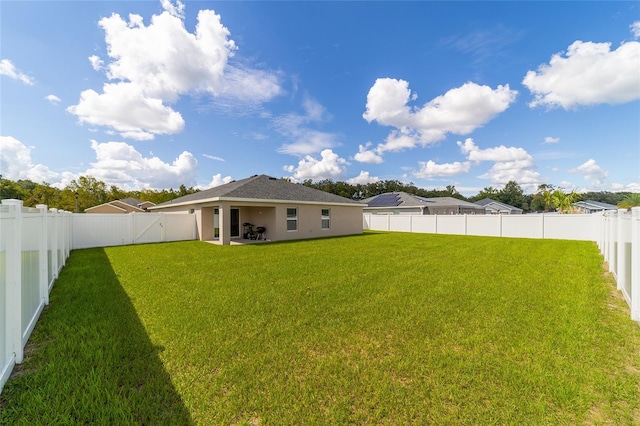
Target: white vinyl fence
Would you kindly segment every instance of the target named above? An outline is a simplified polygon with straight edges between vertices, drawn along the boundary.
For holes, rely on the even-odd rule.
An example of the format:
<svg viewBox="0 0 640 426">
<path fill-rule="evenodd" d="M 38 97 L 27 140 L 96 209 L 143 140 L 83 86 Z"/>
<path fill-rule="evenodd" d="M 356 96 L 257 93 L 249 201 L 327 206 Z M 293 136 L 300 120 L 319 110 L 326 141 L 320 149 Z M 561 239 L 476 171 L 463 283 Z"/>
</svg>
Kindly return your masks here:
<svg viewBox="0 0 640 426">
<path fill-rule="evenodd" d="M 631 311 L 631 318 L 640 322 L 640 207 L 634 207 L 630 212 L 625 210 L 609 211 L 602 215 L 599 230 L 598 246 L 608 265 L 609 270 L 615 278 L 617 283 L 617 288 L 621 291 L 630 307 Z"/>
<path fill-rule="evenodd" d="M 0 393 L 16 363 L 22 363 L 26 343 L 45 305 L 49 304 L 49 294 L 58 275 L 65 263 L 71 249 L 197 239 L 195 215 L 178 213 L 132 213 L 127 215 L 105 214 L 74 214 L 54 209 L 47 210 L 47 205 L 39 205 L 35 208 L 25 208 L 20 200 L 2 200 L 0 207 Z"/>
<path fill-rule="evenodd" d="M 629 211 L 619 210 L 596 214 L 546 214 L 512 215 L 376 215 L 365 213 L 363 219 L 363 228 L 369 230 L 483 236 L 578 240 L 591 241 L 596 242 L 608 265 L 609 270 L 617 281 L 617 288 L 621 291 L 630 307 L 632 320 L 640 322 L 640 206 Z"/>
<path fill-rule="evenodd" d="M 73 214 L 73 249 L 164 242 L 187 240 L 193 240 L 197 238 L 196 218 L 194 214 L 182 213 L 168 213 L 161 212 L 157 213 L 102 214 Z"/>
<path fill-rule="evenodd" d="M 22 362 L 24 347 L 45 305 L 49 304 L 49 294 L 60 271 L 69 255 L 71 244 L 71 213 L 53 209 L 47 210 L 47 205 L 39 205 L 35 208 L 24 208 L 20 200 L 2 200 L 0 207 L 0 392 L 15 365 Z"/>
<path fill-rule="evenodd" d="M 599 217 L 594 214 L 565 215 L 555 214 L 505 215 L 388 215 L 384 214 L 376 215 L 364 213 L 364 229 L 389 231 L 482 236 L 581 240 L 596 241 L 598 236 L 598 229 Z"/>
</svg>

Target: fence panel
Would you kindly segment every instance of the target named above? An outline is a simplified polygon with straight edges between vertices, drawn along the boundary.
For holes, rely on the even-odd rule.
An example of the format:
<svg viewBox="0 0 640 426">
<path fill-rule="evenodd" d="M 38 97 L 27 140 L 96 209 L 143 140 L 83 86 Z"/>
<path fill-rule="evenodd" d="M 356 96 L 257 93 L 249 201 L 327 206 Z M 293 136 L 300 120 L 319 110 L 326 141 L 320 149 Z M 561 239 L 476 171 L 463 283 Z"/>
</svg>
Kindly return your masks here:
<svg viewBox="0 0 640 426">
<path fill-rule="evenodd" d="M 533 214 L 531 215 L 501 215 L 502 221 L 502 236 L 505 237 L 528 238 L 544 238 L 544 215 L 540 214 Z"/>
<path fill-rule="evenodd" d="M 632 220 L 631 213 L 623 210 L 618 210 L 618 227 L 617 231 L 618 235 L 617 244 L 618 242 L 617 257 L 617 283 L 618 287 L 622 292 L 629 304 L 631 304 L 632 296 L 631 279 L 632 241 L 631 243 L 632 229 Z"/>
<path fill-rule="evenodd" d="M 15 322 L 10 320 L 8 305 L 9 283 L 8 259 L 11 255 L 15 222 L 14 218 L 16 208 L 13 206 L 2 205 L 0 208 L 0 241 L 0 345 L 0 390 L 8 378 L 12 370 L 15 363 L 14 353 L 9 341 L 11 336 L 11 327 Z"/>
<path fill-rule="evenodd" d="M 21 232 L 22 236 L 21 265 L 21 282 L 22 322 L 21 326 L 22 338 L 22 345 L 25 345 L 45 304 L 44 298 L 45 296 L 40 285 L 41 275 L 40 265 L 41 257 L 44 253 L 41 249 L 41 242 L 47 235 L 42 236 L 43 223 L 46 219 L 44 212 L 34 209 L 22 209 L 22 228 Z"/>
<path fill-rule="evenodd" d="M 132 244 L 133 242 L 129 215 L 111 214 L 73 214 L 73 241 L 72 245 L 73 249 L 107 246 L 112 246 Z"/>
<path fill-rule="evenodd" d="M 169 241 L 191 240 L 196 239 L 196 222 L 193 214 L 183 213 L 160 213 L 102 214 L 73 214 L 73 249 L 162 242 Z"/>
<path fill-rule="evenodd" d="M 631 231 L 630 235 L 631 245 L 631 256 L 630 260 L 631 268 L 631 275 L 630 280 L 631 282 L 630 289 L 631 304 L 630 302 L 632 320 L 633 319 L 640 322 L 640 207 L 632 208 L 631 215 Z"/>
<path fill-rule="evenodd" d="M 164 241 L 174 241 L 193 240 L 197 239 L 197 230 L 196 217 L 192 214 L 188 215 L 188 218 L 184 218 L 185 214 L 179 213 L 163 213 L 164 217 Z"/>
<path fill-rule="evenodd" d="M 466 215 L 438 215 L 436 217 L 437 233 L 441 234 L 466 235 Z"/>
<path fill-rule="evenodd" d="M 597 241 L 597 228 L 598 214 L 552 214 L 550 215 L 543 215 L 544 221 L 543 227 L 544 233 L 544 238 L 592 241 Z"/>
<path fill-rule="evenodd" d="M 416 215 L 411 219 L 413 219 L 412 228 L 412 232 L 423 233 L 436 233 L 437 229 L 437 217 L 429 215 Z"/>
<path fill-rule="evenodd" d="M 130 216 L 133 235 L 133 244 L 139 244 L 159 242 L 164 241 L 164 225 L 162 219 L 162 213 L 155 213 L 151 214 L 147 213 L 131 213 Z"/>
<path fill-rule="evenodd" d="M 505 215 L 469 215 L 467 218 L 467 235 L 482 236 L 493 236 L 497 237 L 502 236 L 502 217 Z"/>
<path fill-rule="evenodd" d="M 399 232 L 412 232 L 412 216 L 408 215 L 389 215 L 389 225 L 392 230 Z"/>
<path fill-rule="evenodd" d="M 375 230 L 390 231 L 389 221 L 390 215 L 370 215 L 370 229 Z"/>
<path fill-rule="evenodd" d="M 70 214 L 53 211 L 48 212 L 46 205 L 39 205 L 34 208 L 22 208 L 22 200 L 2 200 L 0 210 L 0 286 L 0 392 L 16 363 L 22 363 L 25 346 L 45 305 L 49 303 L 49 292 L 57 273 L 56 268 L 64 264 L 70 250 L 68 244 L 71 240 L 68 238 Z M 58 259 L 58 253 L 62 254 L 62 259 Z"/>
</svg>

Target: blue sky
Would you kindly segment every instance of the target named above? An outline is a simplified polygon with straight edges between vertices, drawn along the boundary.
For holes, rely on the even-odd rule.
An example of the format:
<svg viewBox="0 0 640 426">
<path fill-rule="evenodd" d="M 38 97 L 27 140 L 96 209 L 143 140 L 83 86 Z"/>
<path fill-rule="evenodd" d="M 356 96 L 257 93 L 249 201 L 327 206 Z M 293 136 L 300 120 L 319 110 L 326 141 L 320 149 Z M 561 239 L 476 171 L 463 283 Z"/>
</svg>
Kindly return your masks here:
<svg viewBox="0 0 640 426">
<path fill-rule="evenodd" d="M 0 174 L 9 179 L 29 179 L 62 187 L 83 174 L 126 189 L 175 188 L 182 184 L 204 188 L 257 174 L 301 180 L 333 179 L 355 184 L 394 179 L 429 189 L 454 185 L 463 195 L 474 195 L 487 186 L 500 188 L 513 179 L 529 193 L 544 183 L 578 191 L 640 191 L 640 5 L 636 2 L 364 2 L 296 2 L 56 1 L 1 1 L 0 6 Z"/>
</svg>

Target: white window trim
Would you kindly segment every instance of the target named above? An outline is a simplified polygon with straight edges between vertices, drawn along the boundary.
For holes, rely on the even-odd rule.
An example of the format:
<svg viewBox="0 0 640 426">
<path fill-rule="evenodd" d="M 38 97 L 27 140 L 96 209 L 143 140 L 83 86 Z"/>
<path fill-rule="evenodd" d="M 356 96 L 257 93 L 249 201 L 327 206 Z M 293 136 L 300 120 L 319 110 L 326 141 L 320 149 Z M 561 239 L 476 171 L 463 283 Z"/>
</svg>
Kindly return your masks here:
<svg viewBox="0 0 640 426">
<path fill-rule="evenodd" d="M 324 230 L 330 230 L 331 228 L 331 209 L 329 208 L 321 208 L 321 229 Z M 324 221 L 327 220 L 329 225 L 328 227 L 324 227 Z M 328 211 L 328 215 L 325 216 L 323 213 L 324 210 Z"/>
<path fill-rule="evenodd" d="M 298 216 L 298 208 L 296 207 L 287 207 L 286 210 L 286 225 L 287 232 L 297 232 L 299 228 L 298 223 L 299 225 Z M 291 218 L 290 219 L 288 210 L 291 209 L 295 209 L 296 213 L 296 214 L 295 218 Z M 289 221 L 295 221 L 296 227 L 295 229 L 290 230 L 288 225 Z"/>
</svg>

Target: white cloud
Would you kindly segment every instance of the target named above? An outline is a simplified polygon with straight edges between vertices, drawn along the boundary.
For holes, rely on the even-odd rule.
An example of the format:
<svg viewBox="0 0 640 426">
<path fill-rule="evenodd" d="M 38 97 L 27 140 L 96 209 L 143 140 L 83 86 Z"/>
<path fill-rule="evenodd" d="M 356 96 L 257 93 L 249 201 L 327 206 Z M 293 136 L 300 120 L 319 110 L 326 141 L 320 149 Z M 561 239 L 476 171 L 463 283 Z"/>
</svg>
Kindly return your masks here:
<svg viewBox="0 0 640 426">
<path fill-rule="evenodd" d="M 370 176 L 370 173 L 367 171 L 361 171 L 359 175 L 353 178 L 349 179 L 345 182 L 351 185 L 365 185 L 369 183 L 374 183 L 380 181 L 379 177 L 374 176 Z"/>
<path fill-rule="evenodd" d="M 14 79 L 19 80 L 25 84 L 30 85 L 34 85 L 34 79 L 25 74 L 18 70 L 15 66 L 10 60 L 6 59 L 2 59 L 0 62 L 0 75 L 4 75 Z"/>
<path fill-rule="evenodd" d="M 630 192 L 639 193 L 640 193 L 640 181 L 636 181 L 626 185 L 625 190 Z"/>
<path fill-rule="evenodd" d="M 102 69 L 104 65 L 104 61 L 96 55 L 93 55 L 88 58 L 94 70 L 98 71 L 102 70 Z"/>
<path fill-rule="evenodd" d="M 575 173 L 580 175 L 586 180 L 592 183 L 595 188 L 601 188 L 603 187 L 608 176 L 608 172 L 604 169 L 599 166 L 594 159 L 589 159 L 589 160 L 577 167 L 568 171 L 571 173 Z"/>
<path fill-rule="evenodd" d="M 536 71 L 528 71 L 522 83 L 534 94 L 534 100 L 529 103 L 529 107 L 546 106 L 550 108 L 561 107 L 566 110 L 582 105 L 609 104 L 620 104 L 640 99 L 640 80 L 637 75 L 640 61 L 640 42 L 634 41 L 621 44 L 616 50 L 611 51 L 611 43 L 600 43 L 576 41 L 568 47 L 567 52 L 554 54 L 548 64 L 541 64 Z"/>
<path fill-rule="evenodd" d="M 130 14 L 128 22 L 117 14 L 101 19 L 98 24 L 104 31 L 110 62 L 105 65 L 95 54 L 89 58 L 94 69 L 104 69 L 111 82 L 104 85 L 101 94 L 91 89 L 82 92 L 78 104 L 67 109 L 83 123 L 113 128 L 123 136 L 138 139 L 149 139 L 158 134 L 170 134 L 180 132 L 185 125 L 182 116 L 168 105 L 176 102 L 180 96 L 191 94 L 208 94 L 218 99 L 233 100 L 251 104 L 260 104 L 280 94 L 282 90 L 275 74 L 228 63 L 237 48 L 234 41 L 229 39 L 230 31 L 221 24 L 221 17 L 211 10 L 200 10 L 197 16 L 197 23 L 194 33 L 187 32 L 184 25 L 184 5 L 178 1 L 175 6 L 167 0 L 162 0 L 163 13 L 152 16 L 150 24 L 145 26 L 142 16 Z"/>
<path fill-rule="evenodd" d="M 553 144 L 558 143 L 560 142 L 560 138 L 552 137 L 548 136 L 544 138 L 544 144 Z"/>
<path fill-rule="evenodd" d="M 25 145 L 16 138 L 9 136 L 0 136 L 0 172 L 4 178 L 12 180 L 27 179 L 38 183 L 49 182 L 60 177 L 59 173 L 51 171 L 48 167 L 41 164 L 33 164 L 31 157 L 31 152 L 33 148 Z"/>
<path fill-rule="evenodd" d="M 44 98 L 47 100 L 51 103 L 55 105 L 59 104 L 61 101 L 61 100 L 58 96 L 51 94 L 49 95 L 48 95 Z"/>
<path fill-rule="evenodd" d="M 111 127 L 120 133 L 122 137 L 132 138 L 138 140 L 150 140 L 157 134 L 173 134 L 181 131 L 184 126 L 184 121 L 180 113 L 163 104 L 161 99 L 146 96 L 138 85 L 129 83 L 118 83 L 116 84 L 105 84 L 103 88 L 104 93 L 100 94 L 91 89 L 81 92 L 79 105 L 70 106 L 67 110 L 77 116 L 81 123 Z"/>
<path fill-rule="evenodd" d="M 482 126 L 507 109 L 517 96 L 517 91 L 511 90 L 508 85 L 500 85 L 495 89 L 469 82 L 429 101 L 420 108 L 411 107 L 407 104 L 418 97 L 410 91 L 407 81 L 388 78 L 379 78 L 372 86 L 367 96 L 367 104 L 363 118 L 369 122 L 375 121 L 382 125 L 395 127 L 385 142 L 375 149 L 378 154 L 388 151 L 399 151 L 437 142 L 445 138 L 447 134 L 465 135 Z"/>
<path fill-rule="evenodd" d="M 122 142 L 113 142 L 99 143 L 91 140 L 91 147 L 96 153 L 96 162 L 92 163 L 90 168 L 77 174 L 68 172 L 56 172 L 41 164 L 34 164 L 31 158 L 32 147 L 28 147 L 15 138 L 7 136 L 0 136 L 0 170 L 3 177 L 13 180 L 26 179 L 39 183 L 48 182 L 53 186 L 61 189 L 81 175 L 89 175 L 109 185 L 115 185 L 123 189 L 129 190 L 146 188 L 157 189 L 172 187 L 176 188 L 180 185 L 195 186 L 198 169 L 198 163 L 191 153 L 186 151 L 182 153 L 171 163 L 166 163 L 156 156 L 144 157 L 132 146 Z"/>
<path fill-rule="evenodd" d="M 368 142 L 364 145 L 359 145 L 359 151 L 354 157 L 355 160 L 362 163 L 368 163 L 379 164 L 383 162 L 382 157 L 377 154 L 372 150 L 367 149 L 373 144 L 370 142 Z"/>
<path fill-rule="evenodd" d="M 479 177 L 490 179 L 494 186 L 503 186 L 510 181 L 515 181 L 525 190 L 535 190 L 538 184 L 542 183 L 540 175 L 535 169 L 535 164 L 531 155 L 523 148 L 499 146 L 494 148 L 480 149 L 471 138 L 467 138 L 464 142 L 458 141 L 457 143 L 460 148 L 462 153 L 465 154 L 468 160 L 477 164 L 487 161 L 494 163 L 485 174 Z"/>
<path fill-rule="evenodd" d="M 167 163 L 155 156 L 145 157 L 132 146 L 123 142 L 111 142 L 99 143 L 93 140 L 90 147 L 96 152 L 96 160 L 85 173 L 110 185 L 115 185 L 124 189 L 136 189 L 147 188 L 154 189 L 176 187 L 182 184 L 189 186 L 195 185 L 198 168 L 198 163 L 194 156 L 187 151 L 182 152 L 173 162 Z"/>
<path fill-rule="evenodd" d="M 640 21 L 635 21 L 630 25 L 630 29 L 635 39 L 639 39 L 640 37 Z"/>
<path fill-rule="evenodd" d="M 309 155 L 300 160 L 297 166 L 289 165 L 284 167 L 284 170 L 289 173 L 293 173 L 292 178 L 298 181 L 308 179 L 316 180 L 341 178 L 344 174 L 348 162 L 344 159 L 340 157 L 330 149 L 326 149 L 321 152 L 321 159 L 317 159 Z"/>
<path fill-rule="evenodd" d="M 185 7 L 183 3 L 177 0 L 174 6 L 170 0 L 161 0 L 161 4 L 164 10 L 168 12 L 173 16 L 183 19 L 184 17 L 184 9 Z"/>
<path fill-rule="evenodd" d="M 303 156 L 317 153 L 336 146 L 336 135 L 312 129 L 309 125 L 315 123 L 322 123 L 330 120 L 331 117 L 320 103 L 310 98 L 305 98 L 302 105 L 304 110 L 304 114 L 297 114 L 295 113 L 285 114 L 274 119 L 273 124 L 276 131 L 293 142 L 283 144 L 278 148 L 278 152 L 286 154 Z"/>
<path fill-rule="evenodd" d="M 225 161 L 224 159 L 220 157 L 214 156 L 207 154 L 202 154 L 204 157 L 210 159 L 223 162 Z"/>
<path fill-rule="evenodd" d="M 203 187 L 197 187 L 200 189 L 206 189 L 222 185 L 231 182 L 232 180 L 231 176 L 221 177 L 223 176 L 219 173 L 212 176 L 212 180 L 211 181 L 207 186 Z"/>
<path fill-rule="evenodd" d="M 418 171 L 413 172 L 413 175 L 418 178 L 430 178 L 442 176 L 452 176 L 469 172 L 471 165 L 470 161 L 438 164 L 431 160 L 426 161 L 428 162 L 419 162 L 420 168 Z"/>
<path fill-rule="evenodd" d="M 323 150 L 333 148 L 336 144 L 335 139 L 335 135 L 328 133 L 307 129 L 300 129 L 294 142 L 287 144 L 283 144 L 277 151 L 281 153 L 295 155 L 307 155 L 323 151 Z"/>
</svg>

